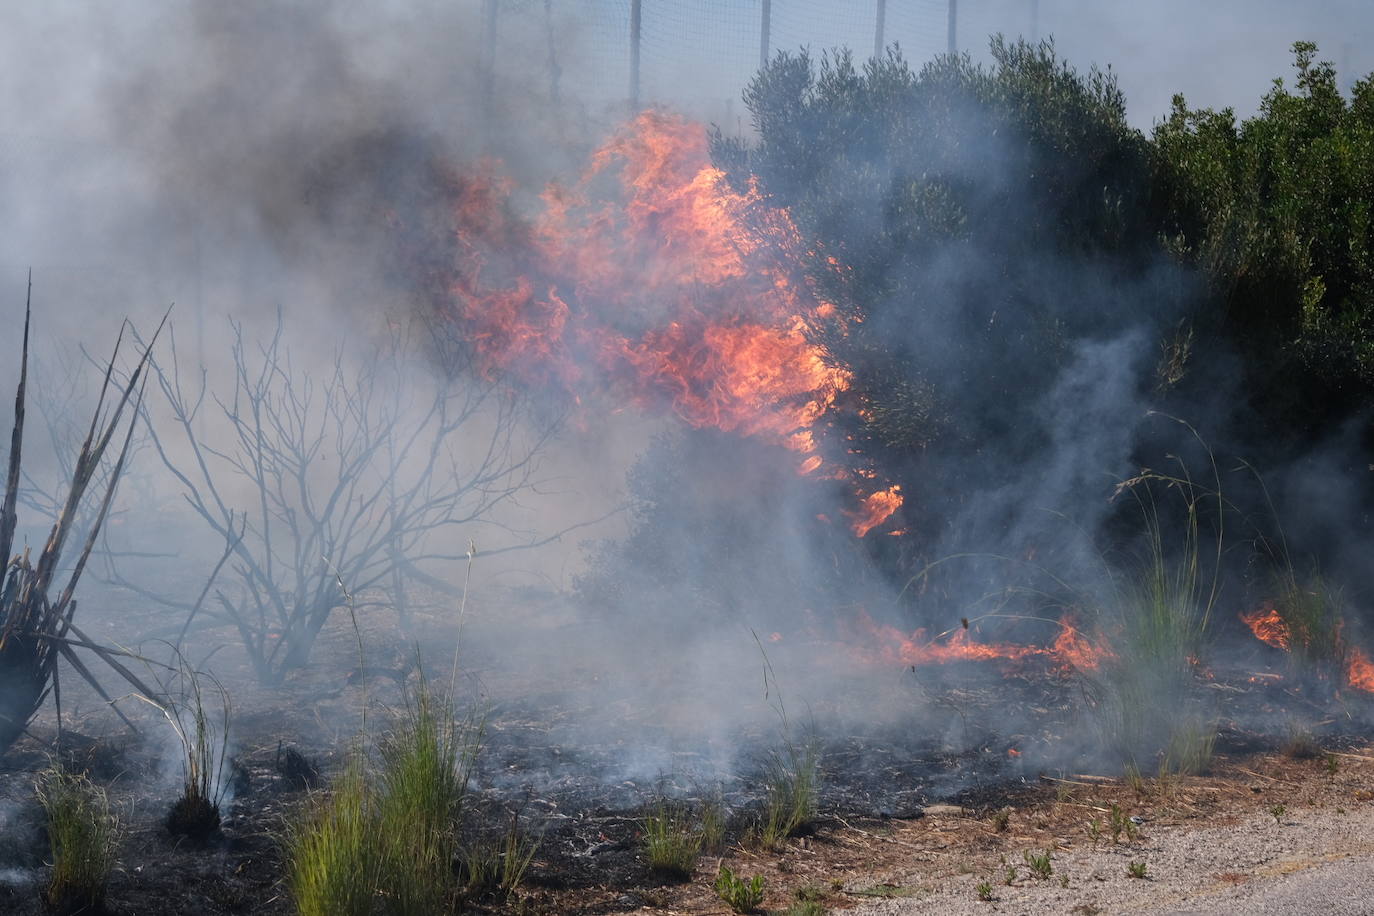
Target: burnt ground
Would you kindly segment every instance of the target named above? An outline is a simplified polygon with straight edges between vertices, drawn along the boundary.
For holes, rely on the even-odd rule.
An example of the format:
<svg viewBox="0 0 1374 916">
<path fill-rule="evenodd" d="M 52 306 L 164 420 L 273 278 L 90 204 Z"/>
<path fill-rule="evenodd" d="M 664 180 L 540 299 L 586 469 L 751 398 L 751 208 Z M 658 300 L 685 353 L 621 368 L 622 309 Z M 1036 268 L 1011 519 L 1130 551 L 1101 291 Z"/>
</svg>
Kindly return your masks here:
<svg viewBox="0 0 1374 916">
<path fill-rule="evenodd" d="M 513 900 L 469 900 L 468 911 L 580 914 L 629 912 L 726 913 L 710 886 L 720 864 L 766 877 L 768 907 L 785 908 L 798 889 L 808 889 L 834 910 L 929 891 L 910 879 L 913 868 L 937 884 L 993 873 L 1031 847 L 1066 849 L 1090 843 L 1084 824 L 1118 804 L 1151 828 L 1214 826 L 1274 805 L 1372 806 L 1374 800 L 1366 698 L 1301 690 L 1273 677 L 1252 682 L 1252 658 L 1200 686 L 1222 712 L 1215 760 L 1208 776 L 1123 781 L 1085 749 L 1082 684 L 1048 668 L 964 662 L 921 673 L 851 665 L 813 669 L 827 703 L 794 689 L 793 709 L 779 709 L 776 684 L 741 694 L 736 680 L 694 694 L 672 679 L 671 663 L 659 665 L 667 685 L 600 666 L 576 624 L 545 606 L 475 617 L 467 623 L 462 677 L 487 723 L 467 817 L 468 836 L 499 835 L 513 822 L 539 843 L 524 884 Z M 0 911 L 38 914 L 46 848 L 32 784 L 54 754 L 108 788 L 125 829 L 109 897 L 114 913 L 289 913 L 291 905 L 281 885 L 280 836 L 294 814 L 338 772 L 361 731 L 379 732 L 415 677 L 412 642 L 380 623 L 366 630 L 365 676 L 359 676 L 356 636 L 342 625 L 328 629 L 309 668 L 277 689 L 250 684 L 231 645 L 220 648 L 209 631 L 196 637 L 216 674 L 231 686 L 235 712 L 223 825 L 202 844 L 170 836 L 164 825 L 180 772 L 169 736 L 150 715 L 137 716 L 142 734 L 132 735 L 95 699 L 64 680 L 65 729 L 59 746 L 51 707 L 0 763 Z M 779 851 L 762 851 L 747 838 L 759 811 L 769 756 L 803 731 L 815 731 L 822 778 L 818 822 Z M 641 849 L 642 818 L 657 799 L 721 801 L 729 814 L 726 844 L 702 857 L 690 881 L 668 883 L 649 870 Z M 451 616 L 438 601 L 432 615 L 418 614 L 423 644 L 452 645 Z M 801 638 L 798 651 L 834 659 L 837 647 Z M 422 657 L 423 666 L 442 671 L 439 660 Z"/>
</svg>

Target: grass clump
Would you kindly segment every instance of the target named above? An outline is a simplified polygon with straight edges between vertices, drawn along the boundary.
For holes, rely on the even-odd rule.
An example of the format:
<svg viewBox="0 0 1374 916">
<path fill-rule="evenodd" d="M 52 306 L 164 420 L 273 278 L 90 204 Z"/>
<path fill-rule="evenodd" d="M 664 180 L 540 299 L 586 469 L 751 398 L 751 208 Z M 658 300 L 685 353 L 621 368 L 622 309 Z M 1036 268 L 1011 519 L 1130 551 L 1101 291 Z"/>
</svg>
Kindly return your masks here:
<svg viewBox="0 0 1374 916">
<path fill-rule="evenodd" d="M 159 703 L 143 698 L 159 708 L 173 729 L 182 747 L 182 792 L 167 815 L 165 825 L 170 833 L 203 842 L 220 826 L 221 806 L 227 785 L 224 776 L 227 760 L 227 738 L 231 716 L 231 707 L 227 690 L 212 676 L 192 669 L 179 657 L 179 690 L 165 692 L 171 699 Z M 205 685 L 207 681 L 218 695 L 217 712 L 209 701 Z"/>
<path fill-rule="evenodd" d="M 382 912 L 404 916 L 441 912 L 452 906 L 458 892 L 453 867 L 458 847 L 457 825 L 481 735 L 480 724 L 455 719 L 450 702 L 434 695 L 422 678 L 395 727 L 379 743 L 378 766 L 371 766 L 360 752 L 335 787 L 287 836 L 288 886 L 301 916 L 369 914 L 379 905 Z"/>
<path fill-rule="evenodd" d="M 725 805 L 718 796 L 706 799 L 701 809 L 700 822 L 701 851 L 712 853 L 720 852 L 724 849 L 728 815 Z"/>
<path fill-rule="evenodd" d="M 775 849 L 783 845 L 788 838 L 801 834 L 813 826 L 817 811 L 819 780 L 818 755 L 814 743 L 807 742 L 800 745 L 789 743 L 784 750 L 772 756 L 765 777 L 765 807 L 757 831 L 757 838 L 760 845 L 768 849 Z"/>
<path fill-rule="evenodd" d="M 1147 876 L 1147 864 L 1143 862 L 1130 862 L 1127 867 L 1127 876 L 1133 879 L 1145 879 Z"/>
<path fill-rule="evenodd" d="M 684 881 L 690 879 L 703 844 L 704 831 L 683 807 L 661 801 L 643 821 L 643 844 L 650 868 L 661 876 L 674 880 Z"/>
<path fill-rule="evenodd" d="M 1193 718 L 1187 718 L 1173 729 L 1160 764 L 1160 775 L 1202 775 L 1209 771 L 1214 754 L 1217 730 L 1214 724 Z"/>
<path fill-rule="evenodd" d="M 737 913 L 743 914 L 753 912 L 764 900 L 764 879 L 761 874 L 748 879 L 736 876 L 727 866 L 722 865 L 714 884 L 714 888 L 718 897 Z"/>
<path fill-rule="evenodd" d="M 377 824 L 380 859 L 379 888 L 388 901 L 388 911 L 399 913 L 435 912 L 451 895 L 454 888 L 452 865 L 457 848 L 456 825 L 467 789 L 477 745 L 465 725 L 456 721 L 450 705 L 434 696 L 422 679 L 400 723 L 381 742 Z"/>
<path fill-rule="evenodd" d="M 41 775 L 37 788 L 38 798 L 45 812 L 52 860 L 52 874 L 42 896 L 51 911 L 61 914 L 103 912 L 109 876 L 115 866 L 119 824 L 110 807 L 106 793 L 84 776 L 66 772 L 57 765 Z"/>
<path fill-rule="evenodd" d="M 1118 485 L 1118 493 L 1129 493 L 1140 507 L 1144 533 L 1142 552 L 1126 575 L 1111 575 L 1112 588 L 1101 601 L 1107 623 L 1119 635 L 1119 650 L 1088 680 L 1106 742 L 1129 768 L 1153 769 L 1156 762 L 1168 761 L 1165 766 L 1193 769 L 1210 762 L 1212 740 L 1196 714 L 1179 717 L 1178 712 L 1193 690 L 1197 669 L 1211 639 L 1211 623 L 1220 590 L 1224 507 L 1218 478 L 1210 489 L 1201 487 L 1183 466 L 1177 476 L 1148 471 Z M 1161 488 L 1181 498 L 1166 505 L 1156 502 L 1155 491 Z"/>
<path fill-rule="evenodd" d="M 1290 723 L 1287 737 L 1282 746 L 1281 750 L 1287 756 L 1296 760 L 1309 760 L 1319 758 L 1322 753 L 1321 747 L 1312 731 L 1295 723 Z"/>
<path fill-rule="evenodd" d="M 984 902 L 993 902 L 995 898 L 992 886 L 990 882 L 984 881 L 978 883 L 975 888 L 975 893 L 978 900 Z"/>
<path fill-rule="evenodd" d="M 300 916 L 369 916 L 377 890 L 378 852 L 375 842 L 375 800 L 361 760 L 356 758 L 333 786 L 330 794 L 315 799 L 310 811 L 289 830 L 286 841 L 287 887 Z"/>
<path fill-rule="evenodd" d="M 529 837 L 520 829 L 518 817 L 513 817 L 510 826 L 497 841 L 474 844 L 463 850 L 459 860 L 465 893 L 471 897 L 509 898 L 519 889 L 538 849 L 539 843 Z"/>
<path fill-rule="evenodd" d="M 820 900 L 808 899 L 799 899 L 782 912 L 782 916 L 825 916 L 827 909 Z"/>
</svg>

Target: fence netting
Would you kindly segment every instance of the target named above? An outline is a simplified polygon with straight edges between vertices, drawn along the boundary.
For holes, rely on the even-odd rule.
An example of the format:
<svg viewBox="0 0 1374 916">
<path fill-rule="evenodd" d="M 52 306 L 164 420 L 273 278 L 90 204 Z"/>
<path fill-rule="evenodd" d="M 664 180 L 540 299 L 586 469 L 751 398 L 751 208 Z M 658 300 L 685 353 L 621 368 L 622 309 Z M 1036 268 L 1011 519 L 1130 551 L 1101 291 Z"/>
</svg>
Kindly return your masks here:
<svg viewBox="0 0 1374 916">
<path fill-rule="evenodd" d="M 632 81 L 633 0 L 483 0 L 487 49 L 497 80 L 518 68 L 527 84 L 541 87 L 553 102 L 597 106 L 626 105 L 636 88 L 640 104 L 665 104 L 725 122 L 744 117 L 739 93 L 759 68 L 764 36 L 764 0 L 640 0 L 638 82 Z M 770 0 L 768 18 L 768 51 L 808 49 L 815 55 L 848 47 L 860 62 L 875 51 L 880 0 Z M 883 5 L 882 45 L 897 44 L 915 68 L 947 49 L 950 0 L 887 0 Z M 959 46 L 981 51 L 989 34 L 1032 35 L 1034 0 L 964 0 L 958 4 Z"/>
</svg>

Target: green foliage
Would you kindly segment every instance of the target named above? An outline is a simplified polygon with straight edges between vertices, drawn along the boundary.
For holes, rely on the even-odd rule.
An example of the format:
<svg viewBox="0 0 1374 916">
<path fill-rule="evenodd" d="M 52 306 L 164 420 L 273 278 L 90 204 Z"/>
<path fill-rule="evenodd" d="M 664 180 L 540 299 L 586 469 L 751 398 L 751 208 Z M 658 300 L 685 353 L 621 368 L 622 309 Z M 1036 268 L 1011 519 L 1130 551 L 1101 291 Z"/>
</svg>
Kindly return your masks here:
<svg viewBox="0 0 1374 916">
<path fill-rule="evenodd" d="M 643 844 L 651 869 L 667 877 L 685 881 L 690 878 L 703 844 L 704 831 L 682 807 L 660 802 L 643 821 Z"/>
<path fill-rule="evenodd" d="M 915 73 L 895 50 L 859 65 L 847 51 L 813 58 L 806 52 L 777 54 L 744 92 L 759 139 L 753 145 L 717 134 L 712 155 L 740 188 L 753 179 L 769 203 L 786 206 L 806 240 L 808 281 L 836 311 L 810 330 L 835 360 L 855 373 L 846 403 L 862 409 L 836 412 L 849 462 L 871 460 L 920 504 L 927 530 L 958 483 L 920 473 L 921 456 L 932 444 L 987 461 L 993 440 L 1009 446 L 1008 430 L 1035 423 L 1026 408 L 1055 382 L 1074 341 L 1145 316 L 1124 313 L 1128 296 L 1103 296 L 1099 307 L 1083 308 L 1081 292 L 1063 289 L 1052 264 L 1090 265 L 1091 284 L 1130 281 L 1157 247 L 1155 227 L 1148 221 L 1149 157 L 1146 138 L 1126 122 L 1122 95 L 1110 73 L 1079 73 L 1059 58 L 1051 43 L 1008 42 L 993 40 L 991 66 L 976 65 L 967 55 L 942 56 Z M 1035 436 L 1017 438 L 1016 448 L 1034 447 Z M 1149 297 L 1168 311 L 1167 296 Z"/>
<path fill-rule="evenodd" d="M 1128 494 L 1136 501 L 1143 522 L 1144 548 L 1125 574 L 1111 575 L 1111 591 L 1101 599 L 1103 618 L 1117 635 L 1115 656 L 1105 661 L 1097 672 L 1084 674 L 1106 746 L 1119 755 L 1132 782 L 1139 779 L 1140 770 L 1157 761 L 1160 775 L 1202 773 L 1210 764 L 1215 738 L 1215 724 L 1189 701 L 1196 679 L 1196 669 L 1209 644 L 1222 576 L 1224 503 L 1214 458 L 1194 432 L 1193 437 L 1206 453 L 1215 478 L 1209 488 L 1193 480 L 1182 460 L 1177 475 L 1148 470 L 1119 484 L 1117 494 Z M 1156 493 L 1161 491 L 1177 498 L 1156 501 Z M 1204 533 L 1205 518 L 1211 533 Z"/>
<path fill-rule="evenodd" d="M 1171 114 L 1155 128 L 1152 151 L 1165 231 L 1179 256 L 1205 269 L 1219 302 L 1214 312 L 1220 329 L 1241 345 L 1254 399 L 1296 435 L 1344 414 L 1374 391 L 1374 132 L 1374 81 L 1357 80 L 1349 101 L 1340 94 L 1333 65 L 1318 61 L 1316 45 L 1298 41 L 1293 47 L 1297 77 L 1292 89 L 1277 79 L 1255 116 L 1238 124 L 1233 110 L 1190 110 L 1182 96 L 1175 97 Z"/>
<path fill-rule="evenodd" d="M 726 866 L 722 865 L 714 884 L 715 893 L 735 912 L 743 914 L 752 912 L 762 903 L 764 896 L 764 878 L 759 874 L 750 879 L 739 878 Z"/>
<path fill-rule="evenodd" d="M 1277 803 L 1267 808 L 1268 812 L 1274 819 L 1276 824 L 1281 824 L 1283 818 L 1287 811 L 1285 803 Z"/>
<path fill-rule="evenodd" d="M 1108 824 L 1113 845 L 1118 844 L 1123 834 L 1127 842 L 1134 841 L 1138 833 L 1138 827 L 1117 803 L 1112 803 L 1110 807 Z"/>
<path fill-rule="evenodd" d="M 378 858 L 375 846 L 373 800 L 362 764 L 355 760 L 334 785 L 328 795 L 315 799 L 308 813 L 289 830 L 286 843 L 287 885 L 299 916 L 369 916 L 377 885 Z"/>
<path fill-rule="evenodd" d="M 1296 671 L 1316 674 L 1334 683 L 1341 683 L 1346 667 L 1347 647 L 1341 633 L 1345 602 L 1342 592 L 1316 572 L 1302 580 L 1289 564 L 1278 577 L 1272 606 L 1289 630 L 1289 660 Z"/>
<path fill-rule="evenodd" d="M 1207 773 L 1211 766 L 1217 735 L 1216 725 L 1211 722 L 1185 717 L 1173 728 L 1160 763 L 1160 775 L 1201 775 Z"/>
<path fill-rule="evenodd" d="M 1145 879 L 1147 876 L 1147 866 L 1145 862 L 1130 862 L 1127 866 L 1127 876 L 1134 879 Z"/>
<path fill-rule="evenodd" d="M 390 912 L 401 914 L 435 912 L 453 893 L 452 863 L 456 852 L 456 824 L 468 786 L 469 776 L 477 748 L 476 732 L 465 723 L 458 723 L 447 703 L 434 696 L 423 678 L 409 700 L 405 714 L 380 745 L 381 764 L 375 826 L 380 861 L 379 888 Z"/>
<path fill-rule="evenodd" d="M 984 902 L 991 902 L 995 900 L 992 886 L 990 882 L 984 881 L 977 884 L 975 890 L 977 899 Z"/>
<path fill-rule="evenodd" d="M 700 820 L 701 850 L 707 852 L 719 852 L 724 848 L 727 819 L 727 811 L 722 801 L 718 798 L 708 798 L 701 808 Z"/>
<path fill-rule="evenodd" d="M 55 765 L 40 776 L 37 788 L 39 800 L 45 812 L 53 870 L 43 896 L 50 908 L 57 912 L 102 912 L 109 876 L 114 867 L 120 830 L 118 822 L 111 810 L 106 793 L 84 776 L 70 773 Z"/>
<path fill-rule="evenodd" d="M 785 748 L 771 757 L 766 776 L 766 792 L 765 807 L 757 832 L 759 843 L 766 848 L 775 849 L 784 844 L 787 839 L 800 833 L 812 825 L 816 815 L 819 780 L 818 756 L 814 744 L 807 742 L 800 744 L 788 742 Z"/>
<path fill-rule="evenodd" d="M 1033 876 L 1042 880 L 1048 879 L 1053 873 L 1051 854 L 1048 849 L 1038 854 L 1030 850 L 1025 850 L 1022 855 Z"/>
<path fill-rule="evenodd" d="M 457 852 L 457 825 L 481 735 L 480 723 L 455 719 L 450 702 L 433 694 L 422 677 L 403 714 L 380 744 L 380 765 L 374 771 L 359 752 L 328 796 L 319 799 L 286 836 L 288 886 L 301 916 L 370 914 L 378 904 L 385 913 L 407 916 L 440 912 L 450 905 L 457 891 L 452 865 Z M 533 852 L 520 846 L 513 861 L 509 856 L 500 863 L 502 874 L 523 873 Z"/>
<path fill-rule="evenodd" d="M 468 895 L 510 897 L 519 889 L 538 849 L 539 843 L 529 838 L 519 827 L 518 819 L 513 818 L 510 826 L 497 842 L 477 842 L 469 845 L 461 851 L 459 860 L 464 881 L 464 887 Z"/>
</svg>

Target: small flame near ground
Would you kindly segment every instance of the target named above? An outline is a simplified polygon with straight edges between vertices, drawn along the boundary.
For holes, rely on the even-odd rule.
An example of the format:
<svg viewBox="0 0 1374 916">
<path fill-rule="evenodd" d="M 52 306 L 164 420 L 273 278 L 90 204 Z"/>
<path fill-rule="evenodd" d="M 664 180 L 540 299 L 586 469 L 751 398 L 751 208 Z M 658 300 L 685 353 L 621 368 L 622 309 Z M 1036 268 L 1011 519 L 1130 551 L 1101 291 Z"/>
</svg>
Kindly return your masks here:
<svg viewBox="0 0 1374 916">
<path fill-rule="evenodd" d="M 1292 651 L 1292 630 L 1275 607 L 1267 605 L 1248 613 L 1242 612 L 1239 617 L 1257 639 L 1273 647 L 1286 651 Z M 1344 653 L 1344 672 L 1346 684 L 1351 688 L 1366 692 L 1374 692 L 1374 665 L 1367 654 L 1359 648 L 1346 646 Z M 1258 683 L 1262 679 L 1279 680 L 1283 677 L 1277 674 L 1258 674 L 1250 679 Z"/>
<path fill-rule="evenodd" d="M 711 163 L 704 127 L 661 110 L 641 113 L 596 151 L 584 175 L 572 186 L 548 186 L 532 221 L 517 217 L 512 186 L 492 163 L 454 180 L 454 261 L 439 308 L 471 349 L 481 371 L 506 373 L 530 385 L 557 385 L 582 403 L 597 398 L 651 410 L 666 404 L 685 423 L 759 438 L 806 456 L 797 463 L 799 473 L 849 481 L 859 505 L 848 514 L 852 531 L 860 538 L 890 519 L 903 502 L 898 486 L 882 486 L 868 468 L 828 467 L 818 448 L 817 425 L 852 383 L 848 369 L 833 364 L 811 338 L 816 321 L 834 321 L 835 307 L 817 296 L 795 268 L 804 244 L 787 211 L 765 204 L 756 186 L 739 193 Z M 842 273 L 845 266 L 831 258 L 829 268 Z"/>
<path fill-rule="evenodd" d="M 1059 633 L 1055 640 L 1048 646 L 980 642 L 974 639 L 972 627 L 967 624 L 933 636 L 922 628 L 907 634 L 893 626 L 875 621 L 867 613 L 860 613 L 858 627 L 878 646 L 874 652 L 866 654 L 869 660 L 895 665 L 918 666 L 968 661 L 993 661 L 1016 662 L 1036 658 L 1046 659 L 1056 668 L 1063 671 L 1094 671 L 1116 655 L 1100 638 L 1091 638 L 1067 615 L 1058 621 Z"/>
</svg>

